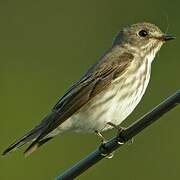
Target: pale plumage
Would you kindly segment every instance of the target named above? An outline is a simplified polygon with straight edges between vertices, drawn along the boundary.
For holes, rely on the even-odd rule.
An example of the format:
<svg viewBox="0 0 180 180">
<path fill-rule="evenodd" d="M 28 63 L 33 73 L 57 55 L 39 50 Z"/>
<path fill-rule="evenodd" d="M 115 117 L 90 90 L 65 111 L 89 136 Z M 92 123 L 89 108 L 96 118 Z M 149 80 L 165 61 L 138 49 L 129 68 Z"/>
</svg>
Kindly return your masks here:
<svg viewBox="0 0 180 180">
<path fill-rule="evenodd" d="M 58 102 L 51 111 L 41 122 L 41 123 L 16 142 L 7 148 L 3 153 L 3 155 L 18 147 L 19 147 L 32 140 L 34 141 L 25 152 L 29 154 L 56 135 L 67 131 L 82 132 L 87 132 L 104 131 L 113 127 L 106 124 L 110 122 L 118 126 L 131 113 L 140 101 L 146 89 L 149 82 L 151 69 L 151 64 L 157 52 L 165 41 L 172 39 L 172 36 L 164 35 L 157 26 L 149 23 L 138 23 L 123 29 L 116 37 L 111 48 L 101 57 L 99 61 L 88 70 L 83 77 L 72 86 Z"/>
<path fill-rule="evenodd" d="M 154 58 L 156 53 L 159 49 L 161 44 L 155 49 L 147 56 L 143 54 L 135 56 L 132 62 L 131 62 L 123 75 L 113 81 L 111 85 L 106 91 L 101 93 L 95 97 L 92 101 L 85 105 L 78 113 L 74 115 L 59 126 L 53 133 L 57 134 L 61 132 L 67 131 L 84 132 L 94 132 L 95 130 L 102 131 L 112 128 L 111 126 L 106 123 L 111 122 L 116 125 L 119 125 L 134 109 L 140 101 L 145 92 L 150 79 L 151 68 L 151 64 Z M 136 73 L 133 72 L 136 71 Z"/>
</svg>

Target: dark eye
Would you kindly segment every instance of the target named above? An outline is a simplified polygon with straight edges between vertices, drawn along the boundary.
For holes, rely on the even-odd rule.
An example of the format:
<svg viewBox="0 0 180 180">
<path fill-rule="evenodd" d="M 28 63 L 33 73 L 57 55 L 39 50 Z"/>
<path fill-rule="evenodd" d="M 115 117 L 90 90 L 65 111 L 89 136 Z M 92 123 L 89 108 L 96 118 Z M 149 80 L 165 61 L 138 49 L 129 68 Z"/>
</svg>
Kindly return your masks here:
<svg viewBox="0 0 180 180">
<path fill-rule="evenodd" d="M 146 30 L 142 30 L 138 32 L 138 35 L 141 37 L 145 37 L 149 34 L 148 33 Z"/>
</svg>

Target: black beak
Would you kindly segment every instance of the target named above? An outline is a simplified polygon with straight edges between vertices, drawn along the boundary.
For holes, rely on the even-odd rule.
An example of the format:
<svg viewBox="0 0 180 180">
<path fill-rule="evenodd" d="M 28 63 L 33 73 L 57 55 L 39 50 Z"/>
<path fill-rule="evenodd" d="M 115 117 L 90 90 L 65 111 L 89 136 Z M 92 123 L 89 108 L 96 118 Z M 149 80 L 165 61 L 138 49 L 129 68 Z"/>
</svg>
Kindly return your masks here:
<svg viewBox="0 0 180 180">
<path fill-rule="evenodd" d="M 175 37 L 171 35 L 163 35 L 162 38 L 163 41 L 167 41 L 175 39 Z"/>
</svg>

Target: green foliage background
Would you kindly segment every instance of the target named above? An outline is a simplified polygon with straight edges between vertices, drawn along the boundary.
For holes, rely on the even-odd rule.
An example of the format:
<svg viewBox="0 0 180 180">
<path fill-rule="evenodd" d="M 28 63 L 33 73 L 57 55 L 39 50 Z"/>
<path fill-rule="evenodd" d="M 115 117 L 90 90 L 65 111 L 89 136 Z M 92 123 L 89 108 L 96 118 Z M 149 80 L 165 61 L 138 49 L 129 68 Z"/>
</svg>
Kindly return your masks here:
<svg viewBox="0 0 180 180">
<path fill-rule="evenodd" d="M 107 48 L 111 46 L 112 38 L 123 26 L 141 21 L 150 21 L 160 26 L 163 31 L 166 31 L 169 24 L 168 32 L 176 36 L 177 39 L 164 45 L 157 57 L 152 68 L 152 76 L 150 84 L 144 97 L 140 104 L 124 124 L 126 126 L 135 120 L 147 111 L 156 105 L 166 97 L 176 91 L 180 86 L 179 74 L 180 60 L 180 45 L 179 41 L 180 33 L 179 11 L 180 1 L 156 0 L 143 1 L 143 0 L 130 1 L 110 0 L 93 0 L 89 1 L 85 0 L 54 0 L 50 1 L 44 0 L 33 0 L 29 1 L 17 0 L 1 0 L 0 5 L 0 104 L 0 151 L 38 123 L 48 112 L 58 99 L 71 84 L 80 77 L 83 72 L 93 63 L 94 63 Z M 179 107 L 167 114 L 159 121 L 136 137 L 134 144 L 125 146 L 116 152 L 114 158 L 110 160 L 105 159 L 78 178 L 87 180 L 98 179 L 151 180 L 153 179 L 174 180 L 180 179 L 180 143 L 179 139 L 180 135 Z M 23 148 L 6 157 L 0 159 L 0 180 L 8 180 L 12 179 L 17 180 L 47 180 L 52 179 L 93 150 L 99 145 L 99 139 L 94 135 L 70 134 L 66 134 L 57 137 L 48 143 L 26 159 L 22 155 Z M 115 131 L 105 132 L 105 136 L 110 138 L 114 135 Z"/>
</svg>

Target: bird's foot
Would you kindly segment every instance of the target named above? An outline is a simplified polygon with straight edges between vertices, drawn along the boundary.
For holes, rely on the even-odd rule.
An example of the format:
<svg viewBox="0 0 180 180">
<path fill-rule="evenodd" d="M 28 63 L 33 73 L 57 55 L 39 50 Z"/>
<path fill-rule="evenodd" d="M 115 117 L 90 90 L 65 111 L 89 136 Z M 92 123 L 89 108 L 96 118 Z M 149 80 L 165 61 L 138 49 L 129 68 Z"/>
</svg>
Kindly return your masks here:
<svg viewBox="0 0 180 180">
<path fill-rule="evenodd" d="M 127 128 L 122 127 L 111 122 L 106 123 L 117 130 L 117 137 L 121 137 L 121 133 Z M 119 139 L 117 143 L 121 145 L 125 143 L 125 141 L 121 138 L 117 138 Z"/>
<path fill-rule="evenodd" d="M 101 156 L 103 156 L 107 158 L 108 159 L 109 159 L 113 158 L 114 154 L 111 152 L 110 154 L 108 148 L 106 147 L 104 143 L 102 143 L 99 147 L 100 153 L 101 151 Z"/>
<path fill-rule="evenodd" d="M 104 136 L 98 131 L 96 130 L 95 132 L 97 135 L 101 140 L 101 145 L 99 147 L 100 152 L 101 150 L 101 155 L 108 158 L 109 159 L 111 159 L 113 157 L 113 153 L 109 153 L 108 150 L 105 145 L 106 144 L 106 140 Z"/>
<path fill-rule="evenodd" d="M 95 134 L 100 138 L 101 142 L 101 144 L 105 144 L 106 143 L 106 139 L 99 131 L 95 130 Z"/>
<path fill-rule="evenodd" d="M 120 137 L 121 137 L 121 133 L 125 130 L 127 129 L 124 127 L 119 126 L 112 123 L 113 122 L 108 122 L 107 124 L 111 126 L 117 130 L 118 132 L 117 136 Z M 121 138 L 119 138 L 118 144 L 122 145 L 123 144 L 126 142 Z M 131 145 L 134 141 L 134 138 L 130 139 L 127 143 L 129 144 L 127 145 Z"/>
</svg>

